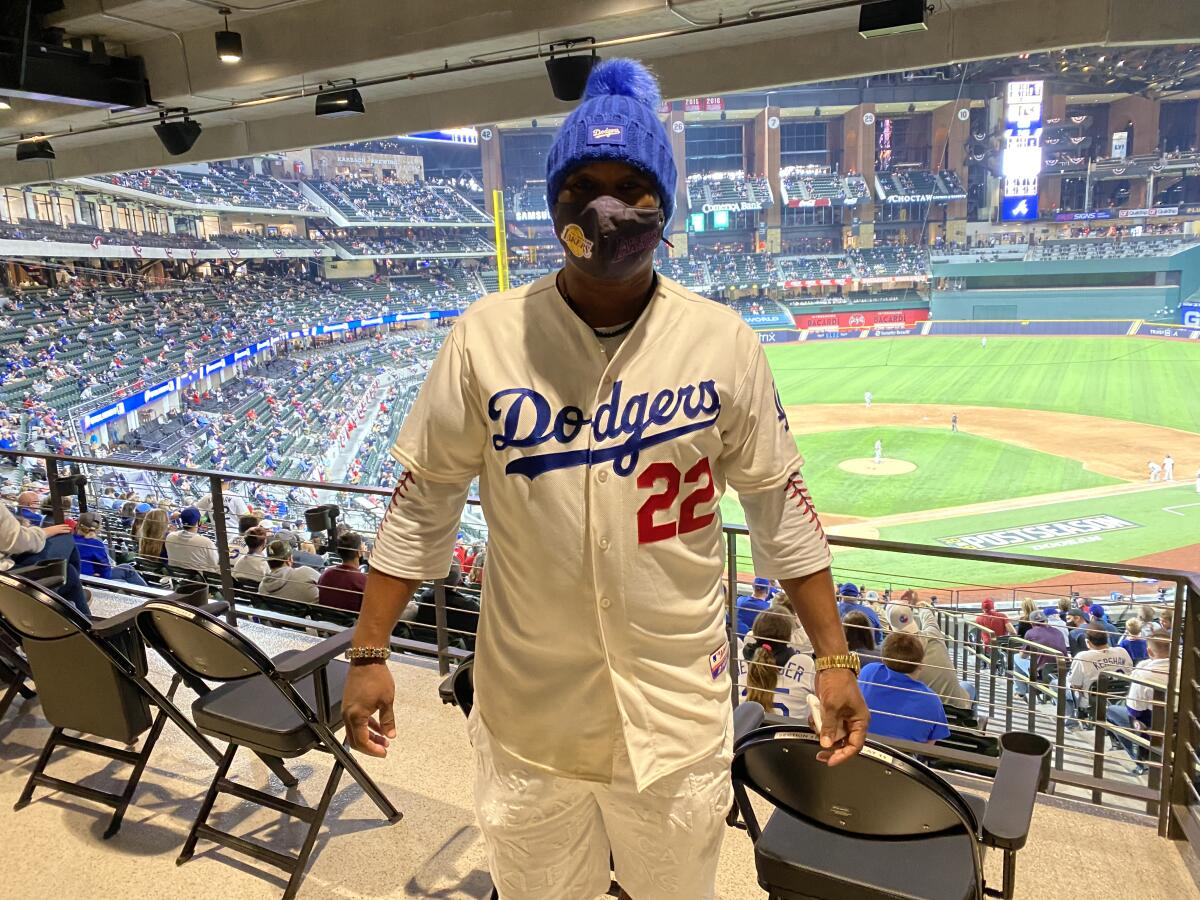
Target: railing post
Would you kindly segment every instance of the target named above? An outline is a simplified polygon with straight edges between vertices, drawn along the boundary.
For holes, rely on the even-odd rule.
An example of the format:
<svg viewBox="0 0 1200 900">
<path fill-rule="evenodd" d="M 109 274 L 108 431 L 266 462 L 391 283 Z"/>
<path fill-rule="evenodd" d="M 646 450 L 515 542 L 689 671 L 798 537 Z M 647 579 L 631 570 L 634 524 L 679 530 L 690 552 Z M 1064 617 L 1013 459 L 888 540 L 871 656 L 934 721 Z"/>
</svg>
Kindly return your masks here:
<svg viewBox="0 0 1200 900">
<path fill-rule="evenodd" d="M 1103 724 L 1107 722 L 1108 692 L 1111 688 L 1111 681 L 1107 673 L 1101 672 L 1094 686 L 1095 693 L 1091 702 L 1092 722 L 1094 730 L 1092 772 L 1093 776 L 1098 779 L 1103 778 L 1105 763 L 1105 739 L 1107 731 Z M 1093 803 L 1099 806 L 1102 802 L 1103 792 L 1094 788 L 1091 793 Z"/>
<path fill-rule="evenodd" d="M 1197 745 L 1197 737 L 1192 713 L 1198 701 L 1194 693 L 1197 676 L 1197 631 L 1200 626 L 1200 610 L 1196 609 L 1198 597 L 1191 583 L 1181 580 L 1176 582 L 1170 658 L 1166 696 L 1162 765 L 1163 779 L 1159 794 L 1158 829 L 1161 836 L 1178 839 L 1184 837 L 1182 830 L 1173 822 L 1172 805 L 1190 806 L 1189 789 L 1192 779 L 1187 772 L 1175 772 L 1174 760 L 1182 760 L 1189 770 L 1193 764 L 1190 748 Z"/>
<path fill-rule="evenodd" d="M 1064 759 L 1065 731 L 1067 708 L 1067 675 L 1068 669 L 1066 659 L 1060 655 L 1056 660 L 1057 684 L 1056 688 L 1055 767 L 1061 771 L 1064 766 Z"/>
<path fill-rule="evenodd" d="M 739 671 L 737 652 L 737 623 L 736 619 L 737 585 L 737 534 L 728 531 L 725 535 L 726 543 L 726 558 L 727 580 L 726 584 L 727 634 L 729 645 L 729 655 L 728 670 L 730 674 L 732 704 L 735 708 L 740 702 Z"/>
<path fill-rule="evenodd" d="M 1152 695 L 1153 701 L 1151 716 L 1151 732 L 1148 737 L 1151 746 L 1147 753 L 1148 787 L 1160 792 L 1165 779 L 1162 769 L 1154 764 L 1156 755 L 1161 763 L 1167 717 L 1165 692 L 1155 688 Z M 1158 800 L 1147 801 L 1147 814 L 1157 817 L 1162 805 Z"/>
<path fill-rule="evenodd" d="M 59 481 L 58 459 L 49 458 L 45 460 L 47 477 L 52 504 L 52 509 L 50 517 L 53 524 L 63 524 L 64 517 L 61 488 Z"/>
<path fill-rule="evenodd" d="M 223 493 L 223 487 L 220 476 L 213 475 L 209 478 L 212 503 L 211 510 L 218 554 L 218 563 L 223 599 L 227 602 L 226 620 L 232 626 L 237 628 L 237 617 L 234 592 L 235 587 L 229 555 L 229 547 Z"/>
<path fill-rule="evenodd" d="M 1005 648 L 1008 655 L 1008 676 L 1006 680 L 1005 725 L 1005 732 L 1011 732 L 1013 727 L 1014 701 L 1014 685 L 1016 669 L 1015 661 L 1017 657 L 1017 651 L 1012 646 Z"/>
<path fill-rule="evenodd" d="M 449 647 L 447 624 L 445 585 L 445 578 L 436 581 L 434 587 L 435 625 L 439 673 L 444 676 L 449 673 L 449 665 L 450 659 L 448 651 Z"/>
</svg>

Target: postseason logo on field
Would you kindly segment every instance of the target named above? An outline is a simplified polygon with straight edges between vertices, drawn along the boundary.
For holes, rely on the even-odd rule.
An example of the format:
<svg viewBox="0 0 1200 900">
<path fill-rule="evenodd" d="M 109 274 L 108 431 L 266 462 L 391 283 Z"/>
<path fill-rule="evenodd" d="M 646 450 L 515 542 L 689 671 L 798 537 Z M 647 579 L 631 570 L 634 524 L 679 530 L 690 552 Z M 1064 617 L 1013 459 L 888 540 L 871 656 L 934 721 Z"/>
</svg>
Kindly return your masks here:
<svg viewBox="0 0 1200 900">
<path fill-rule="evenodd" d="M 1112 515 L 1100 515 L 1003 529 L 972 534 L 942 538 L 938 541 L 947 546 L 971 550 L 995 550 L 1047 541 L 1059 542 L 1063 539 L 1085 538 L 1109 532 L 1141 527 L 1137 524 Z M 1057 545 L 1079 542 L 1074 540 L 1068 540 Z"/>
</svg>

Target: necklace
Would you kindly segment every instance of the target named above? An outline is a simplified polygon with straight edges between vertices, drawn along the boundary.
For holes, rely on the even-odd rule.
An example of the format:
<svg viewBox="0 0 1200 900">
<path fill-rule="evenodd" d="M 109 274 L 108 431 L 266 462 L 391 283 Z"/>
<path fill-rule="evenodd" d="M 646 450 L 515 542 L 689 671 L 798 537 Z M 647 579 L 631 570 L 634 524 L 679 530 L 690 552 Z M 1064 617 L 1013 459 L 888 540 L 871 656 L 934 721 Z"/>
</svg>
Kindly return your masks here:
<svg viewBox="0 0 1200 900">
<path fill-rule="evenodd" d="M 613 338 L 624 334 L 631 330 L 637 322 L 640 316 L 640 310 L 638 315 L 625 324 L 613 329 L 598 329 L 588 325 L 596 338 Z M 573 313 L 587 324 L 580 314 L 578 309 L 567 292 L 560 276 L 556 280 L 556 288 Z M 655 274 L 646 298 L 652 296 L 657 287 L 657 274 Z"/>
</svg>

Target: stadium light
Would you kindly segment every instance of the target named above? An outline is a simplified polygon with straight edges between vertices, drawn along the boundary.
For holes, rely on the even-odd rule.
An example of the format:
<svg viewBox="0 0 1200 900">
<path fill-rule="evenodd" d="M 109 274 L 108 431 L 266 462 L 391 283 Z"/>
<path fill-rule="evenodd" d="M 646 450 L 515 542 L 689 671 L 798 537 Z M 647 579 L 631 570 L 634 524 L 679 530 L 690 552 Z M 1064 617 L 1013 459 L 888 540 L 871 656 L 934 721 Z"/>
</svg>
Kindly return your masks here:
<svg viewBox="0 0 1200 900">
<path fill-rule="evenodd" d="M 599 59 L 593 49 L 589 55 L 555 55 L 556 46 L 560 54 L 568 51 L 575 45 L 588 40 L 594 45 L 596 39 L 589 37 L 550 44 L 550 56 L 545 63 L 553 94 L 557 100 L 572 102 L 578 100 L 583 94 L 588 78 L 593 67 Z"/>
<path fill-rule="evenodd" d="M 910 32 L 927 30 L 925 19 L 927 11 L 926 0 L 877 0 L 860 6 L 859 34 L 864 38 L 874 38 Z"/>
<path fill-rule="evenodd" d="M 56 154 L 48 140 L 23 141 L 17 145 L 16 158 L 19 161 L 42 159 L 43 160 L 52 160 L 56 158 Z"/>
<path fill-rule="evenodd" d="M 227 8 L 222 8 L 217 11 L 224 18 L 224 30 L 215 32 L 215 45 L 218 58 L 221 62 L 228 64 L 235 64 L 241 62 L 243 55 L 243 47 L 240 33 L 229 30 L 228 17 L 232 12 Z"/>
<path fill-rule="evenodd" d="M 161 122 L 153 127 L 168 154 L 174 156 L 182 155 L 187 152 L 193 147 L 201 132 L 201 127 L 198 122 L 186 116 L 185 109 L 185 118 L 181 121 L 167 122 L 164 114 Z"/>
<path fill-rule="evenodd" d="M 318 93 L 315 105 L 315 114 L 320 117 L 328 117 L 335 118 L 361 114 L 365 112 L 365 106 L 361 95 L 357 88 L 351 87 L 342 89 L 330 90 Z"/>
</svg>

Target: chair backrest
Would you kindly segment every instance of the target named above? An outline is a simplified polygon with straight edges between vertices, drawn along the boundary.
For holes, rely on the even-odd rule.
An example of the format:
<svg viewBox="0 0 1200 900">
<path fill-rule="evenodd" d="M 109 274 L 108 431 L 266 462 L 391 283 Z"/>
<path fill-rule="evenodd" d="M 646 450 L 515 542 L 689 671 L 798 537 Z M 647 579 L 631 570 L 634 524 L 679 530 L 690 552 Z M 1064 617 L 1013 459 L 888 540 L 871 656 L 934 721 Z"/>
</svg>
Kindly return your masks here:
<svg viewBox="0 0 1200 900">
<path fill-rule="evenodd" d="M 101 638 L 94 633 L 90 620 L 57 594 L 20 576 L 0 573 L 0 624 L 19 641 L 36 684 L 45 718 L 54 726 L 85 732 L 129 744 L 150 727 L 152 720 L 149 699 L 133 678 L 146 672 L 145 647 L 132 629 Z"/>
<path fill-rule="evenodd" d="M 452 677 L 452 688 L 455 701 L 465 716 L 469 716 L 472 709 L 474 692 L 473 683 L 473 655 L 462 660 L 457 667 Z"/>
<path fill-rule="evenodd" d="M 806 822 L 849 835 L 879 838 L 919 838 L 956 831 L 979 835 L 979 825 L 970 807 L 950 785 L 923 764 L 870 740 L 862 752 L 834 768 L 817 758 L 821 749 L 818 736 L 804 725 L 782 725 L 757 729 L 744 737 L 735 748 L 733 778 L 735 785 L 744 785 L 788 813 Z"/>
<path fill-rule="evenodd" d="M 274 674 L 274 667 L 271 659 L 235 629 L 217 617 L 191 606 L 167 600 L 155 600 L 145 604 L 137 617 L 137 626 L 145 640 L 194 685 L 196 680 L 222 682 L 235 681 L 263 674 Z"/>
</svg>

